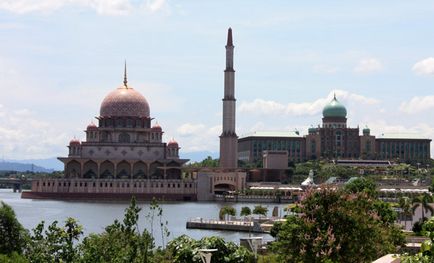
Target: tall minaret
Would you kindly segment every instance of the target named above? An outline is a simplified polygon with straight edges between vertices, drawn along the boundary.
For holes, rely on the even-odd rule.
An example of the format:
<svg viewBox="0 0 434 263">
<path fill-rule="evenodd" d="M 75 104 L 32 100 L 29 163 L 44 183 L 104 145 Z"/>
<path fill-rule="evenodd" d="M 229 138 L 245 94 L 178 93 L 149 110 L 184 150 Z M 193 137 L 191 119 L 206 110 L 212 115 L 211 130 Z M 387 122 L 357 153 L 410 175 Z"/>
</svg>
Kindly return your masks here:
<svg viewBox="0 0 434 263">
<path fill-rule="evenodd" d="M 238 158 L 237 137 L 235 129 L 235 120 L 236 100 L 234 94 L 234 90 L 235 72 L 233 68 L 233 54 L 234 48 L 232 38 L 232 29 L 229 27 L 228 32 L 226 48 L 226 68 L 224 72 L 224 87 L 223 110 L 223 130 L 220 139 L 220 168 L 237 168 Z"/>
</svg>

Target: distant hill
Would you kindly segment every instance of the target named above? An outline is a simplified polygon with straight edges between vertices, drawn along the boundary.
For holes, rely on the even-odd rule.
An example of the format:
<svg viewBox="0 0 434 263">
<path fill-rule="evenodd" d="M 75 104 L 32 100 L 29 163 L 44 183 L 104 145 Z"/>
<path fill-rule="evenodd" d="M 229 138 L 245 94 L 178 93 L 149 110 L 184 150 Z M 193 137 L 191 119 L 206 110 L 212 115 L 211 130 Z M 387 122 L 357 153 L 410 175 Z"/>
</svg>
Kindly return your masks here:
<svg viewBox="0 0 434 263">
<path fill-rule="evenodd" d="M 48 169 L 56 171 L 62 171 L 64 170 L 64 166 L 62 162 L 57 159 L 56 157 L 51 157 L 53 158 L 39 159 L 35 159 L 15 160 L 8 160 L 6 161 L 19 163 L 26 164 L 32 164 Z"/>
<path fill-rule="evenodd" d="M 41 172 L 50 173 L 54 171 L 53 169 L 49 169 L 30 163 L 24 163 L 8 161 L 0 161 L 0 171 L 13 171 L 24 172 L 28 171 L 37 172 Z"/>
</svg>

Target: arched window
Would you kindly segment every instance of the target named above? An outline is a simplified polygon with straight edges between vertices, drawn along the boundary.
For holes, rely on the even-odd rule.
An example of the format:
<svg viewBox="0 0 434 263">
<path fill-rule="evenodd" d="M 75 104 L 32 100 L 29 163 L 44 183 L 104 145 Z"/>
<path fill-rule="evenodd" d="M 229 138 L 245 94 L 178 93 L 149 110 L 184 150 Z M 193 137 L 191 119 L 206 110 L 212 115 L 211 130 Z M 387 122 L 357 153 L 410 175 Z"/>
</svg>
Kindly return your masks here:
<svg viewBox="0 0 434 263">
<path fill-rule="evenodd" d="M 130 141 L 130 135 L 127 133 L 121 133 L 119 136 L 119 142 L 122 143 L 129 143 Z"/>
</svg>

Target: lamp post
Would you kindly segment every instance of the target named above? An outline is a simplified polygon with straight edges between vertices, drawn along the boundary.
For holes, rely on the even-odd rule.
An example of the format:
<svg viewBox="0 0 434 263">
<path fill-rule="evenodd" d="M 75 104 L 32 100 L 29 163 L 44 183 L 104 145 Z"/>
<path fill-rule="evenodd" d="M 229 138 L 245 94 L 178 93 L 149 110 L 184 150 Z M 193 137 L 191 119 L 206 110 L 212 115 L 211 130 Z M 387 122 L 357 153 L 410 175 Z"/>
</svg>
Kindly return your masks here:
<svg viewBox="0 0 434 263">
<path fill-rule="evenodd" d="M 255 262 L 257 262 L 257 251 L 260 244 L 262 244 L 262 237 L 248 237 L 247 239 L 247 243 L 248 243 L 251 249 L 254 254 Z"/>
<path fill-rule="evenodd" d="M 199 249 L 199 254 L 201 259 L 203 263 L 210 263 L 211 261 L 212 253 L 217 251 L 217 249 Z"/>
</svg>

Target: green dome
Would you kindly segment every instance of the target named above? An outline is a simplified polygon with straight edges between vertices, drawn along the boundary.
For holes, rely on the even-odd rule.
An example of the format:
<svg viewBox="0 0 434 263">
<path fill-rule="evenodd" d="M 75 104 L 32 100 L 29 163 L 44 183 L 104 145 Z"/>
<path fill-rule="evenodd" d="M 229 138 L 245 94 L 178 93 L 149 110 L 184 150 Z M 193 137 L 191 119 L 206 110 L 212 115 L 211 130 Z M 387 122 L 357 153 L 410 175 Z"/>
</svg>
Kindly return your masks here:
<svg viewBox="0 0 434 263">
<path fill-rule="evenodd" d="M 370 134 L 370 129 L 367 127 L 366 126 L 363 130 L 363 134 Z"/>
<path fill-rule="evenodd" d="M 323 117 L 338 117 L 345 118 L 347 114 L 347 111 L 344 105 L 339 102 L 336 98 L 336 96 L 334 96 L 333 100 L 328 104 L 324 107 L 323 112 Z"/>
<path fill-rule="evenodd" d="M 314 133 L 318 130 L 314 127 L 310 127 L 308 130 L 309 133 Z"/>
</svg>

